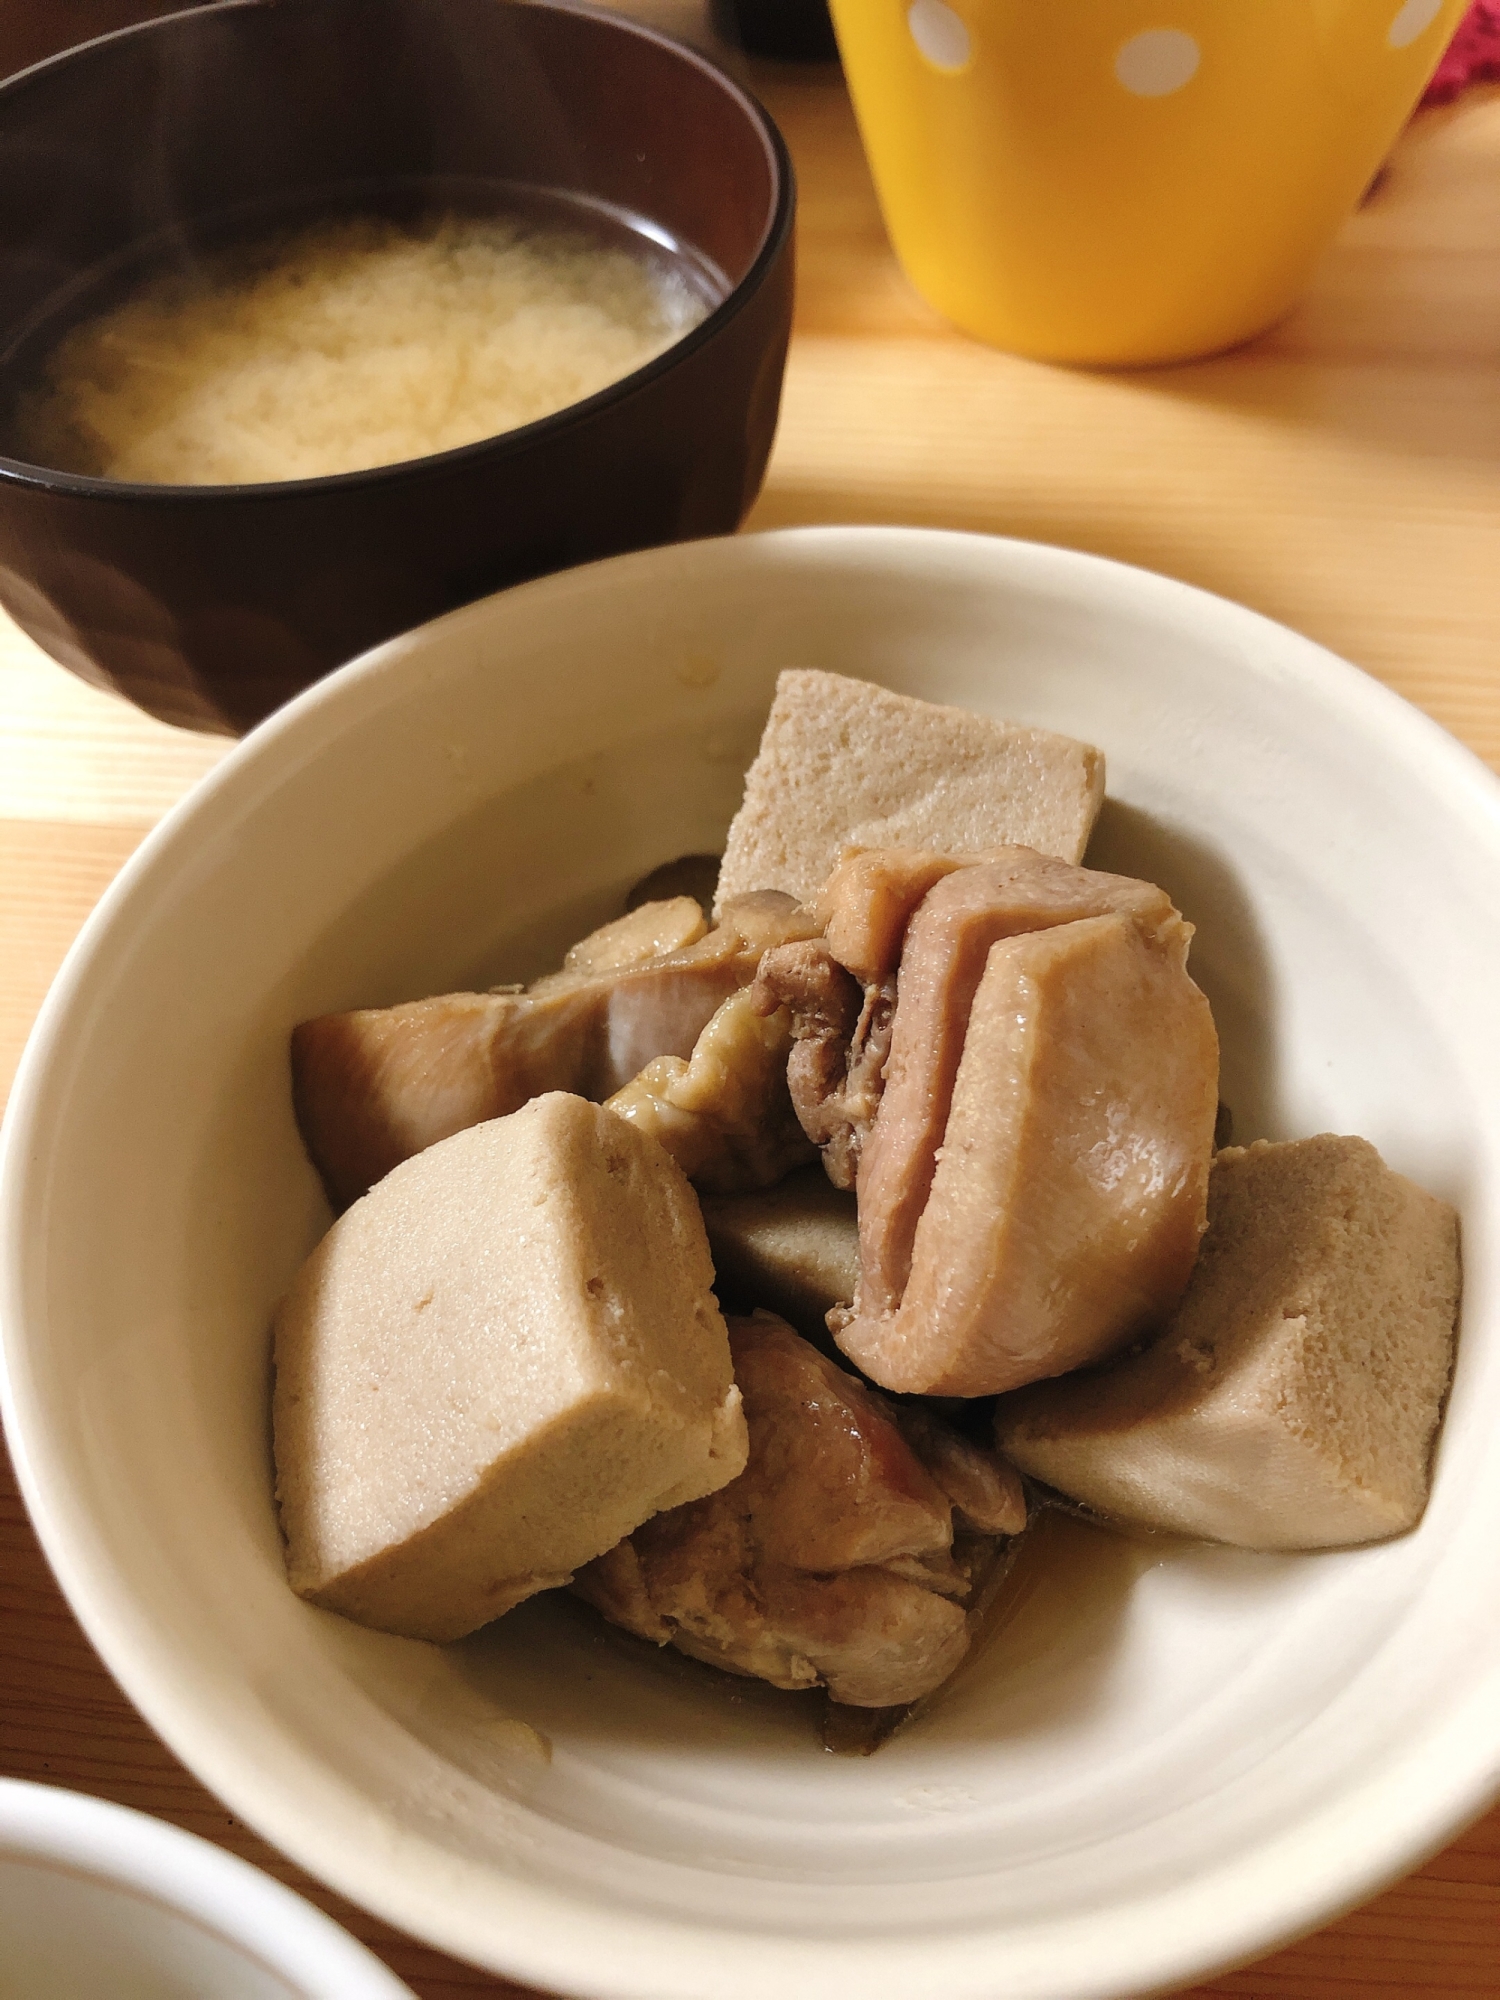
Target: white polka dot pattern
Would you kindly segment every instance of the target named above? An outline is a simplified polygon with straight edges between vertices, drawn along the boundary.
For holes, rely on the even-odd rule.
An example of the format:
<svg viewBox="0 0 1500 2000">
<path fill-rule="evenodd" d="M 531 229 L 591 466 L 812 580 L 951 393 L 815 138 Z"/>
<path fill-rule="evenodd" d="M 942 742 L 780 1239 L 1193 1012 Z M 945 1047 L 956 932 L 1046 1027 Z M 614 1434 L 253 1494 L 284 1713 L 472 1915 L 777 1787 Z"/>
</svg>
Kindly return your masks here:
<svg viewBox="0 0 1500 2000">
<path fill-rule="evenodd" d="M 971 59 L 972 45 L 969 29 L 963 19 L 941 0 L 913 0 L 907 12 L 908 28 L 920 53 L 935 68 L 946 73 L 954 73 L 966 67 Z"/>
<path fill-rule="evenodd" d="M 1388 45 L 1394 49 L 1405 48 L 1415 41 L 1434 21 L 1441 10 L 1442 0 L 1405 0 L 1392 22 L 1387 35 Z"/>
<path fill-rule="evenodd" d="M 1200 62 L 1200 46 L 1191 35 L 1177 29 L 1155 29 L 1142 32 L 1126 40 L 1116 52 L 1114 67 L 1116 79 L 1130 94 L 1151 98 L 1171 95 L 1185 87 L 1197 72 Z"/>
</svg>

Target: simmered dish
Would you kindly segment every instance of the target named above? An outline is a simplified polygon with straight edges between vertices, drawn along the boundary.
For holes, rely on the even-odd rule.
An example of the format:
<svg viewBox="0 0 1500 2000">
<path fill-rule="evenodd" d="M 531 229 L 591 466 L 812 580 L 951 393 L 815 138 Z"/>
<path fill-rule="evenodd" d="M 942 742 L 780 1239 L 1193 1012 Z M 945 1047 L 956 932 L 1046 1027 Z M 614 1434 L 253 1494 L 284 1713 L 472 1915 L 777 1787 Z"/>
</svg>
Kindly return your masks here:
<svg viewBox="0 0 1500 2000">
<path fill-rule="evenodd" d="M 819 672 L 784 673 L 708 910 L 671 872 L 529 988 L 449 995 L 302 1022 L 292 1039 L 295 1104 L 305 1141 L 340 1217 L 281 1308 L 276 1328 L 278 1489 L 291 1583 L 307 1597 L 380 1628 L 443 1640 L 471 1630 L 538 1590 L 568 1586 L 625 1630 L 728 1670 L 868 1709 L 899 1708 L 936 1690 L 960 1661 L 1031 1505 L 1059 1496 L 1105 1519 L 1263 1548 L 1313 1548 L 1397 1534 L 1420 1518 L 1452 1357 L 1460 1275 L 1455 1212 L 1389 1170 L 1364 1140 L 1329 1136 L 1215 1151 L 1219 1048 L 1209 1007 L 1188 969 L 1192 928 L 1160 887 L 1080 865 L 1103 790 L 1103 758 L 1092 748 Z"/>
</svg>

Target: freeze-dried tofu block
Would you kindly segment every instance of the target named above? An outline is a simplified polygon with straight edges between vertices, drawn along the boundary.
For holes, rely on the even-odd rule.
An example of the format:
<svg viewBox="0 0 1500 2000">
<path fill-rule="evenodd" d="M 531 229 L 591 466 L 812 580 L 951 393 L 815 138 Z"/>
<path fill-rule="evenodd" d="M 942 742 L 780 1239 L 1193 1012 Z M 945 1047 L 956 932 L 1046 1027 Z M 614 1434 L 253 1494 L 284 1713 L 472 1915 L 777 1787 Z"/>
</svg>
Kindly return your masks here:
<svg viewBox="0 0 1500 2000">
<path fill-rule="evenodd" d="M 779 889 L 811 904 L 846 846 L 908 848 L 964 855 L 1015 842 L 1073 861 L 1080 861 L 1104 794 L 1104 758 L 1097 749 L 1062 735 L 900 695 L 861 680 L 814 670 L 783 671 L 755 760 L 747 774 L 743 802 L 730 828 L 717 891 L 717 905 L 753 889 Z"/>
<path fill-rule="evenodd" d="M 713 1269 L 695 1195 L 663 1149 L 602 1108 L 559 1092 L 437 1144 L 395 1170 L 330 1229 L 284 1300 L 276 1321 L 275 1454 L 289 1577 L 301 1595 L 375 1628 L 442 1641 L 462 1636 L 539 1590 L 560 1584 L 656 1512 L 715 1491 L 743 1469 L 748 1443 L 724 1325 L 711 1292 Z"/>
<path fill-rule="evenodd" d="M 1450 1373 L 1459 1290 L 1458 1224 L 1454 1209 L 1387 1168 L 1367 1140 L 1326 1136 L 1226 1150 L 1215 1161 L 1209 1192 L 1210 1223 L 1190 1286 L 1177 1311 L 1147 1348 L 1104 1372 L 1035 1385 L 1001 1401 L 996 1424 L 1002 1446 L 1022 1468 L 1110 1517 L 1253 1548 L 1300 1549 L 1360 1542 L 1400 1533 L 1418 1522 L 1427 1498 L 1431 1450 Z"/>
</svg>

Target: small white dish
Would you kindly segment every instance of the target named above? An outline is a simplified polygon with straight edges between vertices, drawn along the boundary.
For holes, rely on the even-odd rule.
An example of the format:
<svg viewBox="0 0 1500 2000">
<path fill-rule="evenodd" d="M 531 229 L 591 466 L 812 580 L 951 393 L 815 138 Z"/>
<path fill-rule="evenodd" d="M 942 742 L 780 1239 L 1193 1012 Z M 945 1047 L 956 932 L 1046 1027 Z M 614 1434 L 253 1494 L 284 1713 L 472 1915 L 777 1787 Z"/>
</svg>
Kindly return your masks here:
<svg viewBox="0 0 1500 2000">
<path fill-rule="evenodd" d="M 411 2000 L 410 1989 L 333 1921 L 274 1879 L 211 1843 L 133 1810 L 52 1786 L 0 1779 L 0 2000 L 257 2000 Z"/>
<path fill-rule="evenodd" d="M 1356 670 L 1251 613 L 1158 577 L 1051 549 L 917 530 L 829 529 L 746 538 L 633 555 L 520 588 L 389 644 L 305 695 L 236 749 L 144 846 L 88 925 L 46 1005 L 15 1088 L 3 1160 L 5 1414 L 25 1494 L 62 1585 L 112 1671 L 171 1746 L 236 1812 L 346 1895 L 444 1949 L 525 1981 L 602 2000 L 988 2000 L 1116 2000 L 1207 1975 L 1318 1924 L 1416 1863 L 1489 1803 L 1500 1771 L 1500 1327 L 1494 1234 L 1500 1209 L 1500 786 L 1460 745 Z M 1089 737 L 1108 753 L 1110 800 L 1090 858 L 1164 883 L 1199 927 L 1192 964 L 1216 1007 L 1238 1137 L 1355 1131 L 1464 1212 L 1466 1301 L 1458 1369 L 1429 1511 L 1417 1533 L 1380 1548 L 1295 1558 L 1123 1540 L 1068 1526 L 1039 1541 L 1025 1602 L 925 1717 L 866 1762 L 823 1755 L 801 1701 L 749 1683 L 731 1695 L 687 1664 L 628 1645 L 568 1599 L 534 1601 L 475 1640 L 444 1651 L 367 1632 L 298 1602 L 285 1587 L 270 1490 L 267 1326 L 273 1303 L 327 1219 L 289 1110 L 286 1033 L 308 1013 L 536 973 L 654 863 L 720 841 L 781 665 L 814 665 Z"/>
</svg>

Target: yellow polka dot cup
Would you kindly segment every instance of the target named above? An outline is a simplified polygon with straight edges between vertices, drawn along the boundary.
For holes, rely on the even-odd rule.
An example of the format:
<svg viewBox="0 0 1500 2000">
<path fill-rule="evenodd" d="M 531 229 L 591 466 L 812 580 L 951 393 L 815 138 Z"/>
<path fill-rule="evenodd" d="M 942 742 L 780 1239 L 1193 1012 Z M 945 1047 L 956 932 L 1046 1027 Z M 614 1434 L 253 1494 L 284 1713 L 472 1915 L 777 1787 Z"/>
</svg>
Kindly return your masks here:
<svg viewBox="0 0 1500 2000">
<path fill-rule="evenodd" d="M 1058 361 L 1126 365 L 1186 359 L 1239 343 L 1272 323 L 1294 303 L 1319 255 L 1369 183 L 1431 74 L 1464 9 L 1464 0 L 830 0 L 844 66 L 887 226 L 898 256 L 917 290 L 963 330 L 1000 347 Z"/>
</svg>

